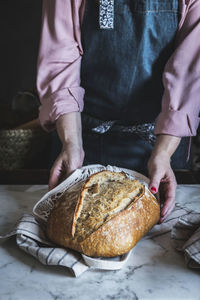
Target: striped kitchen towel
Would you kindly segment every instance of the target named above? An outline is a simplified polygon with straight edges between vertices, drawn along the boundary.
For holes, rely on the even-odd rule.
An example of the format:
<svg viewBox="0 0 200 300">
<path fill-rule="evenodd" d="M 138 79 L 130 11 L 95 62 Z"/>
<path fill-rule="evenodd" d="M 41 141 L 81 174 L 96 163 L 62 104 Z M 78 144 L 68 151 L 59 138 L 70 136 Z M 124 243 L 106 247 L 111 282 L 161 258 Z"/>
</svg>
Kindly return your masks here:
<svg viewBox="0 0 200 300">
<path fill-rule="evenodd" d="M 196 213 L 194 212 L 187 215 L 180 217 L 178 221 L 173 227 L 171 232 L 171 236 L 173 244 L 174 247 L 178 250 L 183 252 L 185 257 L 186 263 L 188 267 L 200 269 L 200 213 Z"/>
<path fill-rule="evenodd" d="M 180 217 L 186 216 L 191 214 L 192 212 L 192 211 L 181 205 L 177 203 L 174 208 L 172 212 L 170 214 L 165 220 L 162 224 L 158 224 L 154 226 L 151 230 L 146 236 L 146 238 L 156 238 L 162 236 L 166 234 L 170 234 L 171 231 L 173 227 L 178 221 Z"/>
<path fill-rule="evenodd" d="M 151 238 L 155 239 L 166 234 L 170 234 L 171 236 L 172 245 L 175 249 L 184 253 L 185 258 L 187 266 L 193 268 L 200 268 L 200 213 L 195 212 L 187 209 L 179 204 L 176 204 L 174 209 L 161 225 L 155 225 L 151 231 L 147 234 L 145 238 Z"/>
<path fill-rule="evenodd" d="M 92 258 L 74 251 L 71 249 L 62 248 L 55 244 L 51 243 L 45 235 L 45 224 L 37 221 L 33 216 L 28 214 L 24 214 L 14 227 L 14 230 L 8 234 L 0 237 L 0 239 L 4 239 L 16 235 L 16 241 L 19 248 L 33 256 L 43 264 L 46 265 L 63 266 L 68 268 L 72 272 L 75 277 L 79 276 L 89 268 L 97 269 L 110 270 L 118 270 L 122 268 L 127 262 L 131 254 L 131 251 L 123 255 L 118 256 L 111 258 Z"/>
<path fill-rule="evenodd" d="M 81 255 L 77 252 L 70 249 L 60 248 L 56 245 L 52 244 L 46 237 L 44 232 L 45 232 L 44 226 L 35 219 L 34 216 L 28 214 L 24 214 L 22 218 L 18 221 L 14 228 L 14 230 L 6 235 L 0 237 L 0 239 L 7 238 L 16 235 L 16 242 L 20 249 L 24 251 L 33 256 L 43 264 L 46 265 L 57 265 L 67 267 L 72 273 L 76 277 L 80 275 L 89 268 L 85 263 Z"/>
</svg>

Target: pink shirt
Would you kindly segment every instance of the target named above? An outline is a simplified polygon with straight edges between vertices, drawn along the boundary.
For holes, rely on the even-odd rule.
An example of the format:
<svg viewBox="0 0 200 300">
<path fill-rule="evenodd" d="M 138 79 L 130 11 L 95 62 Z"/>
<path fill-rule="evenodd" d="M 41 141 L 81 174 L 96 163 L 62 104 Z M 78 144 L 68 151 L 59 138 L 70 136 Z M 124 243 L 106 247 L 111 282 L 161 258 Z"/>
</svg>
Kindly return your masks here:
<svg viewBox="0 0 200 300">
<path fill-rule="evenodd" d="M 39 118 L 42 125 L 46 130 L 51 130 L 55 125 L 55 121 L 62 115 L 71 112 L 82 111 L 84 105 L 83 100 L 85 91 L 80 85 L 80 73 L 81 59 L 84 54 L 81 42 L 81 25 L 83 18 L 86 0 L 43 0 L 43 17 L 40 46 L 38 60 L 37 87 L 40 99 L 42 104 L 40 109 Z M 176 37 L 176 47 L 174 52 L 169 59 L 165 67 L 163 74 L 164 93 L 162 100 L 162 110 L 156 119 L 155 134 L 168 134 L 178 136 L 191 136 L 195 135 L 200 120 L 199 116 L 200 106 L 200 0 L 180 0 L 181 19 Z"/>
</svg>

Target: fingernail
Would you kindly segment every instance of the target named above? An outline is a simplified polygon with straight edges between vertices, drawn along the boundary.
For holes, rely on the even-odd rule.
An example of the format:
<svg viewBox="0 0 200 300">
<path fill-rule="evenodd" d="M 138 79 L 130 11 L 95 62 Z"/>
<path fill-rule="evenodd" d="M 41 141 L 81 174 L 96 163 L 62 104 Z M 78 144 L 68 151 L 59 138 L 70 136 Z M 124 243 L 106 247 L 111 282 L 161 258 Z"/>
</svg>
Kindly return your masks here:
<svg viewBox="0 0 200 300">
<path fill-rule="evenodd" d="M 154 187 L 151 187 L 151 191 L 154 193 L 158 192 L 156 191 L 158 190 Z"/>
</svg>

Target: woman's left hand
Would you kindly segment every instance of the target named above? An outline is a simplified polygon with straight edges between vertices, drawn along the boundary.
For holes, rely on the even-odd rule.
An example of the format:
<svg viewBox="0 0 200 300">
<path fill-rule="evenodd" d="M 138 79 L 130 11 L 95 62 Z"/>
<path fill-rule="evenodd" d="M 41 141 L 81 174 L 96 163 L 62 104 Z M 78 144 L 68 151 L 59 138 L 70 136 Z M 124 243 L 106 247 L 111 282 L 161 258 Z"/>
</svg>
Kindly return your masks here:
<svg viewBox="0 0 200 300">
<path fill-rule="evenodd" d="M 160 222 L 161 224 L 164 220 L 170 213 L 173 209 L 175 205 L 175 201 L 176 189 L 177 185 L 175 176 L 170 164 L 171 157 L 177 148 L 182 138 L 168 135 L 158 135 L 153 151 L 148 163 L 148 167 L 149 175 L 150 179 L 149 188 L 154 195 L 159 191 L 160 193 L 161 203 L 163 203 L 163 206 L 161 206 L 161 213 Z"/>
<path fill-rule="evenodd" d="M 149 176 L 150 178 L 149 188 L 153 194 L 157 193 L 159 189 L 161 201 L 163 204 L 163 206 L 161 206 L 161 213 L 160 222 L 161 224 L 164 220 L 170 213 L 173 209 L 175 205 L 175 199 L 177 183 L 176 180 L 173 170 L 171 169 L 170 162 L 170 158 L 168 154 L 164 152 L 165 153 L 160 153 L 157 155 L 151 157 L 148 163 Z"/>
</svg>

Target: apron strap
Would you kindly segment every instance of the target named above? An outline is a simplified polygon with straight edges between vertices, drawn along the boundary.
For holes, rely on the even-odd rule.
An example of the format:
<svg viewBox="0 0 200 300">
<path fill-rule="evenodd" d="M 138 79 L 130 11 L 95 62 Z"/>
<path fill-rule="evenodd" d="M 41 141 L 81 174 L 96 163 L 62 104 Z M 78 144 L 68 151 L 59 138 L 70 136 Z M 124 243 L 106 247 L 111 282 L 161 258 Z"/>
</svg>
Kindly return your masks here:
<svg viewBox="0 0 200 300">
<path fill-rule="evenodd" d="M 114 29 L 114 0 L 99 0 L 99 25 L 100 29 Z"/>
</svg>

